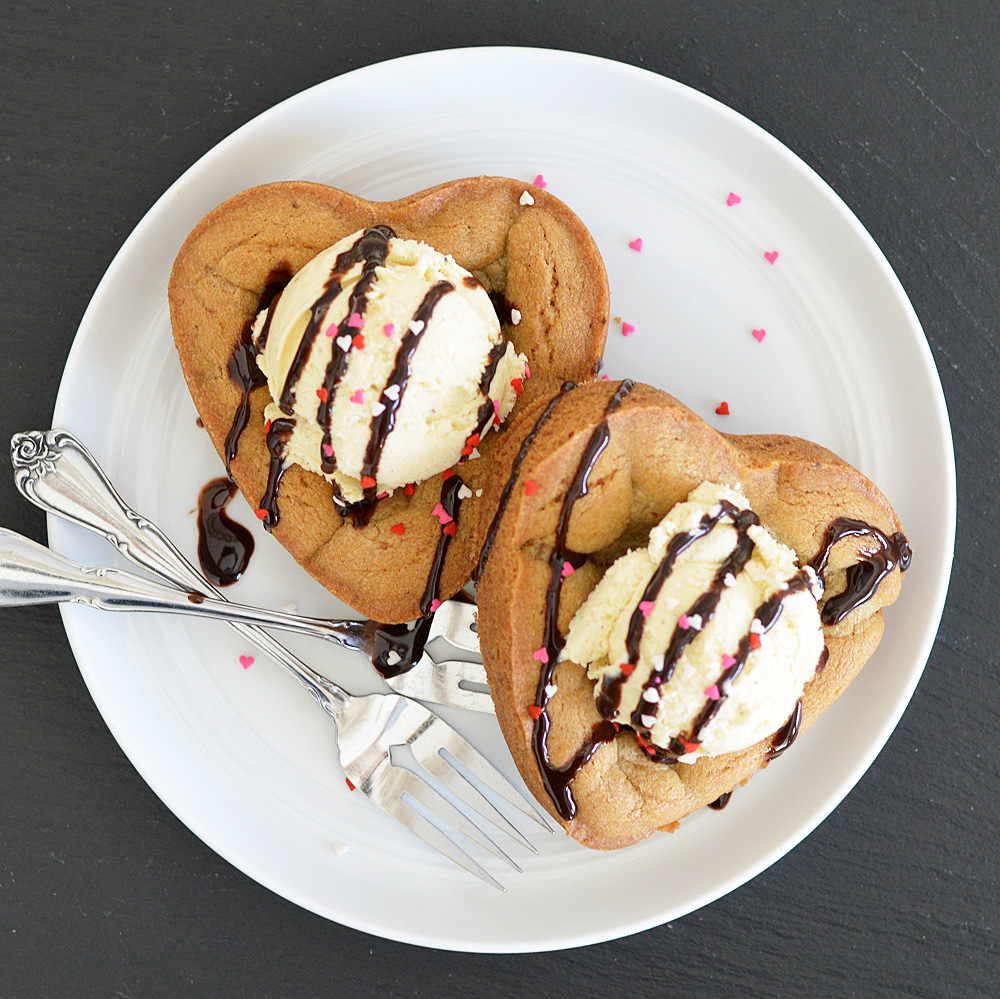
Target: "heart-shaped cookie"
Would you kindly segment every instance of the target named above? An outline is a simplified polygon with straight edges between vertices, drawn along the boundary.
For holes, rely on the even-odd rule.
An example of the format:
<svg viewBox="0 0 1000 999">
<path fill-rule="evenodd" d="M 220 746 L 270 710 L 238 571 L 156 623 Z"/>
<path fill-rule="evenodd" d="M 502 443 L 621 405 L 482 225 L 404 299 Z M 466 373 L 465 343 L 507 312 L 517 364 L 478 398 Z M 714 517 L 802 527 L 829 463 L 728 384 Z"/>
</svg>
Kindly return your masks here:
<svg viewBox="0 0 1000 999">
<path fill-rule="evenodd" d="M 481 548 L 480 492 L 500 434 L 488 434 L 467 462 L 378 502 L 367 523 L 357 527 L 337 510 L 328 480 L 296 465 L 275 469 L 262 411 L 270 399 L 266 385 L 255 384 L 254 359 L 242 350 L 251 323 L 267 300 L 312 258 L 348 235 L 372 226 L 390 226 L 399 237 L 419 240 L 452 257 L 480 281 L 497 304 L 505 336 L 529 360 L 530 374 L 514 412 L 567 380 L 593 377 L 603 351 L 609 310 L 607 280 L 601 256 L 585 226 L 565 205 L 543 190 L 510 179 L 481 177 L 451 182 L 394 202 L 372 202 L 320 184 L 301 182 L 272 183 L 243 192 L 218 207 L 195 227 L 176 258 L 169 284 L 170 316 L 183 371 L 204 426 L 244 495 L 256 510 L 267 493 L 280 513 L 272 533 L 315 578 L 363 615 L 388 623 L 412 620 L 468 582 Z M 280 474 L 280 494 L 269 488 L 270 483 Z"/>
<path fill-rule="evenodd" d="M 478 586 L 480 643 L 502 730 L 521 773 L 532 792 L 577 840 L 593 848 L 619 848 L 677 823 L 684 815 L 725 795 L 775 757 L 845 689 L 878 645 L 883 629 L 882 608 L 896 600 L 911 553 L 888 500 L 860 473 L 821 446 L 787 436 L 730 436 L 721 434 L 665 392 L 641 384 L 591 382 L 538 401 L 519 415 L 498 450 L 484 497 L 496 512 L 488 526 Z M 723 646 L 718 682 L 697 685 L 708 719 L 727 690 L 732 668 L 747 657 L 779 613 L 785 594 L 817 583 L 811 567 L 825 588 L 817 606 L 813 603 L 815 645 L 822 653 L 788 722 L 744 749 L 682 763 L 641 739 L 642 707 L 615 727 L 595 697 L 595 683 L 580 665 L 562 655 L 571 618 L 619 557 L 648 543 L 651 530 L 701 483 L 739 485 L 753 512 L 745 515 L 789 549 L 797 586 L 780 584 L 764 615 L 759 608 L 740 647 Z M 721 592 L 736 585 L 742 562 L 719 572 L 695 606 L 681 605 L 674 636 L 685 630 L 681 644 L 705 629 Z M 631 620 L 641 627 L 654 601 L 640 599 Z M 675 751 L 682 754 L 697 747 L 687 742 Z M 705 520 L 723 516 L 722 503 Z M 661 687 L 646 696 L 657 702 Z"/>
</svg>

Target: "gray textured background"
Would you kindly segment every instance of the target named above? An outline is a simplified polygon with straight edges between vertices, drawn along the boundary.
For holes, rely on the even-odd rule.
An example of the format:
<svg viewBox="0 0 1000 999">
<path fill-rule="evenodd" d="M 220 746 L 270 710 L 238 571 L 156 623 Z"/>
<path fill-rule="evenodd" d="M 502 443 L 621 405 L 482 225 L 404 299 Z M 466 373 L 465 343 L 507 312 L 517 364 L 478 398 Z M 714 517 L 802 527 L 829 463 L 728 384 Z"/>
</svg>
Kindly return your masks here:
<svg viewBox="0 0 1000 999">
<path fill-rule="evenodd" d="M 626 940 L 560 954 L 487 957 L 440 953 L 387 942 L 326 922 L 276 897 L 222 861 L 175 819 L 136 774 L 108 732 L 83 686 L 54 610 L 4 610 L 0 624 L 0 997 L 125 996 L 673 996 L 967 997 L 997 995 L 998 793 L 996 496 L 998 420 L 998 144 L 1000 140 L 1000 11 L 994 2 L 806 2 L 540 3 L 343 3 L 21 3 L 0 5 L 0 222 L 3 228 L 0 436 L 49 423 L 62 366 L 88 299 L 122 241 L 164 189 L 202 154 L 244 122 L 305 87 L 359 66 L 415 51 L 479 44 L 519 44 L 578 50 L 627 61 L 692 85 L 750 117 L 804 158 L 853 209 L 888 257 L 917 310 L 942 378 L 954 429 L 959 481 L 958 541 L 951 593 L 929 667 L 896 733 L 857 788 L 821 827 L 781 862 L 733 894 L 679 921 Z M 43 540 L 45 523 L 0 474 L 0 523 Z M 613 903 L 594 885 L 594 910 Z"/>
</svg>

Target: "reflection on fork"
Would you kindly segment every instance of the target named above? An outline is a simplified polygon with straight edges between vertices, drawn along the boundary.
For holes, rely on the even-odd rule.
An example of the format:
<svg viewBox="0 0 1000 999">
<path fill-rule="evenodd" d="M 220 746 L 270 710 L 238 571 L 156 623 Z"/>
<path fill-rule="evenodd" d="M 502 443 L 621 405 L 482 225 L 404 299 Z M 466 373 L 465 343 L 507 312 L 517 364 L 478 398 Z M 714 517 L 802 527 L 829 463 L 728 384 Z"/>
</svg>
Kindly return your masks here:
<svg viewBox="0 0 1000 999">
<path fill-rule="evenodd" d="M 420 703 L 394 691 L 355 697 L 323 677 L 258 626 L 235 623 L 230 625 L 293 675 L 337 723 L 340 760 L 352 786 L 442 854 L 491 885 L 503 888 L 459 843 L 457 832 L 520 870 L 480 824 L 483 818 L 535 853 L 533 846 L 489 799 L 492 793 L 551 833 L 551 827 L 505 776 L 442 718 Z M 70 434 L 58 431 L 17 434 L 10 445 L 18 489 L 41 508 L 101 533 L 125 555 L 180 589 L 220 595 L 156 526 L 129 509 L 87 450 Z M 416 765 L 409 768 L 393 757 L 401 755 L 408 746 Z M 48 571 L 47 557 L 38 555 L 40 573 Z M 152 540 L 156 558 L 148 557 Z M 437 781 L 447 793 L 434 787 Z"/>
</svg>

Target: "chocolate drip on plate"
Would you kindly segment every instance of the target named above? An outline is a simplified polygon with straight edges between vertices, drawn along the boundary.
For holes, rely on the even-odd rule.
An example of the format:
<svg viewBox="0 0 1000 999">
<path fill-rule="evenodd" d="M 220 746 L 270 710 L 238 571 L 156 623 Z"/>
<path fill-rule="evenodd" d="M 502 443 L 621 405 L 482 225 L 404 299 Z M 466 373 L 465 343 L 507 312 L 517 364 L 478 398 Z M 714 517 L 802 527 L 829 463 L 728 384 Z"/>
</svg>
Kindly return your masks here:
<svg viewBox="0 0 1000 999">
<path fill-rule="evenodd" d="M 709 803 L 708 807 L 714 810 L 720 810 L 724 809 L 731 799 L 733 792 L 729 791 L 730 792 L 725 792 L 714 801 Z"/>
<path fill-rule="evenodd" d="M 249 530 L 229 517 L 226 512 L 226 507 L 236 492 L 236 484 L 226 477 L 219 477 L 208 482 L 202 489 L 199 496 L 198 519 L 198 556 L 203 573 L 218 586 L 228 586 L 237 581 L 245 571 L 255 546 L 253 537 Z"/>
<path fill-rule="evenodd" d="M 859 561 L 846 570 L 846 586 L 843 592 L 829 598 L 821 610 L 821 622 L 827 626 L 837 624 L 852 611 L 867 601 L 874 595 L 882 581 L 898 566 L 903 573 L 910 567 L 912 551 L 905 536 L 900 531 L 888 536 L 878 529 L 862 521 L 850 518 L 837 518 L 827 529 L 822 545 L 809 564 L 821 578 L 834 545 L 843 538 L 870 535 L 877 544 L 877 551 L 859 556 Z"/>
<path fill-rule="evenodd" d="M 619 407 L 635 385 L 631 380 L 625 380 L 618 388 L 605 408 L 603 419 L 593 432 L 585 447 L 575 475 L 563 501 L 557 525 L 555 543 L 549 559 L 550 581 L 546 595 L 543 642 L 544 657 L 536 692 L 532 738 L 533 753 L 545 787 L 559 815 L 565 820 L 573 819 L 577 807 L 570 786 L 577 772 L 590 760 L 601 744 L 611 741 L 616 736 L 616 727 L 605 719 L 595 725 L 589 737 L 569 761 L 560 767 L 553 766 L 548 754 L 547 738 L 551 722 L 547 711 L 552 682 L 564 640 L 558 632 L 557 619 L 563 578 L 563 565 L 568 561 L 569 553 L 566 542 L 574 504 L 587 493 L 589 477 L 610 439 L 608 417 Z"/>
<path fill-rule="evenodd" d="M 790 717 L 783 727 L 775 734 L 773 743 L 767 750 L 765 754 L 765 763 L 769 763 L 783 754 L 795 741 L 801 728 L 802 712 L 802 703 L 801 698 L 796 704 Z"/>
</svg>

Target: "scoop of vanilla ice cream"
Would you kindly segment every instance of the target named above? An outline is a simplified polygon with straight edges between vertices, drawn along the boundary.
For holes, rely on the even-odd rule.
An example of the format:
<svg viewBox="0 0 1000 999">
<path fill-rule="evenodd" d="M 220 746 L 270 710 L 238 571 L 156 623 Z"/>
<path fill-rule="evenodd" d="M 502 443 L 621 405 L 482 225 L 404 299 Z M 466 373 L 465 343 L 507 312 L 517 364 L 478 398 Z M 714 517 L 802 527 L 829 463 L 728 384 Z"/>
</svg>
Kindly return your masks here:
<svg viewBox="0 0 1000 999">
<path fill-rule="evenodd" d="M 738 489 L 703 482 L 650 532 L 648 548 L 632 550 L 613 563 L 572 619 L 561 656 L 588 668 L 600 712 L 613 721 L 633 726 L 644 738 L 685 762 L 747 748 L 785 724 L 819 662 L 824 646 L 817 602 L 821 585 L 812 569 L 799 567 L 796 555 L 761 526 Z"/>
<path fill-rule="evenodd" d="M 316 256 L 296 273 L 268 314 L 263 311 L 253 326 L 258 364 L 266 377 L 273 402 L 265 410 L 265 418 L 295 421 L 283 457 L 324 476 L 335 484 L 335 498 L 342 503 L 356 503 L 374 492 L 384 493 L 442 472 L 463 457 L 476 457 L 474 433 L 484 434 L 510 413 L 527 372 L 526 360 L 504 338 L 493 306 L 483 286 L 453 259 L 416 240 L 396 238 L 386 226 L 352 234 Z M 372 468 L 373 437 L 378 457 Z M 376 252 L 365 257 L 364 246 Z"/>
</svg>

